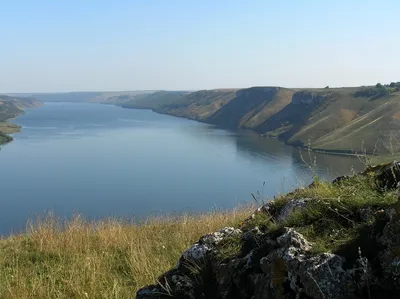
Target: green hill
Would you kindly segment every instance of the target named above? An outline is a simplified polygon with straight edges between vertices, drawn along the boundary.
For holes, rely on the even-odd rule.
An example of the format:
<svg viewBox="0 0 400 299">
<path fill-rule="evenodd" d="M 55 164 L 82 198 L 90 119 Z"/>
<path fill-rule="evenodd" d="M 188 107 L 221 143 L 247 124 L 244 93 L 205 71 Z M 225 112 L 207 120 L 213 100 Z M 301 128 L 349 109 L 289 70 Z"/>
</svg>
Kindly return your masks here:
<svg viewBox="0 0 400 299">
<path fill-rule="evenodd" d="M 20 127 L 17 125 L 8 123 L 7 121 L 18 116 L 23 113 L 24 108 L 30 108 L 42 106 L 41 102 L 40 102 L 33 98 L 16 97 L 3 95 L 0 95 L 0 145 L 11 141 L 12 137 L 8 135 L 19 131 Z"/>
<path fill-rule="evenodd" d="M 361 152 L 385 154 L 400 151 L 400 139 L 398 135 L 400 127 L 400 83 L 392 83 L 388 85 L 377 84 L 376 86 L 342 88 L 306 89 L 293 89 L 278 87 L 255 87 L 244 89 L 231 89 L 205 90 L 193 92 L 165 91 L 140 96 L 122 103 L 122 107 L 129 108 L 152 109 L 157 112 L 196 120 L 229 128 L 251 129 L 265 136 L 276 137 L 292 145 L 301 146 L 309 146 L 314 149 L 327 151 L 348 153 Z"/>
</svg>

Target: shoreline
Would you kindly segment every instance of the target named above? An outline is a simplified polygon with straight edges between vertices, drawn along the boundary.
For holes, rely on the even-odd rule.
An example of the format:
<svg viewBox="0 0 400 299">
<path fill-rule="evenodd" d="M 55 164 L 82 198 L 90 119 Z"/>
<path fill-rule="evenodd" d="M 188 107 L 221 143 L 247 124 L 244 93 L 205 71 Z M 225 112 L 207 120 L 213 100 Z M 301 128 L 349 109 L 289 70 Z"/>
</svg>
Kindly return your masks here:
<svg viewBox="0 0 400 299">
<path fill-rule="evenodd" d="M 11 118 L 6 119 L 4 122 L 0 122 L 0 146 L 8 144 L 14 140 L 13 136 L 11 135 L 18 133 L 20 133 L 22 128 L 20 125 L 12 123 L 9 121 L 15 119 L 22 115 L 24 113 L 22 113 L 17 116 L 15 116 Z M 7 130 L 2 130 L 2 128 L 7 128 Z"/>
<path fill-rule="evenodd" d="M 10 122 L 25 114 L 25 110 L 28 109 L 40 108 L 40 107 L 44 106 L 44 102 L 39 102 L 39 104 L 34 104 L 30 106 L 32 107 L 23 107 L 19 109 L 21 110 L 18 114 L 6 119 L 5 120 L 0 122 L 0 146 L 3 146 L 8 144 L 12 142 L 14 139 L 12 135 L 18 133 L 20 133 L 22 129 L 22 126 L 16 123 L 14 123 Z M 9 130 L 2 130 L 2 128 L 6 128 Z"/>
<path fill-rule="evenodd" d="M 260 135 L 261 138 L 272 139 L 276 139 L 282 142 L 286 145 L 300 150 L 313 152 L 328 155 L 338 156 L 359 157 L 366 157 L 373 160 L 379 160 L 380 157 L 385 158 L 387 157 L 393 159 L 394 155 L 386 154 L 388 155 L 375 155 L 367 153 L 359 153 L 349 150 L 328 150 L 316 148 L 311 148 L 305 145 L 291 144 L 277 137 L 271 137 L 269 136 L 248 128 L 235 128 L 241 130 L 248 131 L 247 130 Z M 0 146 L 5 145 L 13 141 L 13 137 L 11 135 L 21 132 L 22 127 L 17 124 L 9 122 L 14 120 L 24 114 L 23 110 L 19 115 L 9 118 L 3 122 L 0 122 L 0 136 L 7 136 L 12 139 L 2 143 L 0 138 Z M 155 113 L 162 115 L 166 115 L 178 118 L 185 119 L 213 126 L 217 128 L 222 129 L 233 131 L 235 129 L 229 127 L 221 126 L 211 123 L 194 118 L 184 116 L 180 116 L 176 115 L 150 108 L 136 108 L 124 107 L 120 105 L 110 104 L 124 109 L 143 110 L 149 110 Z M 14 126 L 9 132 L 3 132 L 1 128 L 2 123 L 5 127 L 9 125 Z M 42 103 L 42 105 L 33 107 L 31 108 L 39 108 L 46 103 Z M 98 104 L 104 104 L 103 102 Z"/>
<path fill-rule="evenodd" d="M 363 157 L 367 157 L 371 158 L 376 157 L 384 157 L 388 155 L 383 155 L 379 156 L 366 153 L 367 154 L 359 153 L 349 150 L 327 150 L 315 148 L 311 148 L 306 146 L 291 144 L 287 142 L 276 137 L 270 137 L 260 133 L 254 130 L 250 129 L 237 128 L 237 129 L 248 130 L 255 133 L 260 134 L 260 137 L 267 139 L 276 139 L 282 142 L 286 145 L 302 150 L 307 151 L 329 155 L 339 156 L 358 157 L 362 156 Z M 131 108 L 120 106 L 118 106 L 124 109 L 143 110 L 149 110 L 161 115 L 166 115 L 179 118 L 190 120 L 205 124 L 211 125 L 221 129 L 232 130 L 232 128 L 228 128 L 223 126 L 220 126 L 200 120 L 183 116 L 179 116 L 163 112 L 150 108 Z"/>
</svg>

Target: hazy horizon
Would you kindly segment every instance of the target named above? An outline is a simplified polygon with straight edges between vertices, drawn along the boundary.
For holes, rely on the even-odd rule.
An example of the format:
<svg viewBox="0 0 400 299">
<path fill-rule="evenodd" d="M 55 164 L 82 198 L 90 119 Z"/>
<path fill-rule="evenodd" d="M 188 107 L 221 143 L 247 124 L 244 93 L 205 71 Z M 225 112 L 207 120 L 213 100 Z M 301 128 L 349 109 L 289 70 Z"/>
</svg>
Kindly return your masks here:
<svg viewBox="0 0 400 299">
<path fill-rule="evenodd" d="M 254 1 L 247 3 L 240 1 L 203 1 L 199 2 L 175 1 L 86 1 L 50 2 L 42 0 L 32 1 L 23 0 L 3 3 L 1 9 L 0 27 L 7 29 L 0 32 L 2 44 L 0 59 L 0 93 L 37 93 L 166 90 L 188 90 L 242 88 L 257 86 L 279 86 L 292 88 L 339 87 L 370 85 L 400 81 L 400 61 L 396 58 L 400 43 L 395 34 L 400 25 L 397 13 L 400 8 L 400 2 L 394 0 L 378 1 L 346 1 L 342 0 L 322 3 L 316 0 L 300 1 Z"/>
</svg>

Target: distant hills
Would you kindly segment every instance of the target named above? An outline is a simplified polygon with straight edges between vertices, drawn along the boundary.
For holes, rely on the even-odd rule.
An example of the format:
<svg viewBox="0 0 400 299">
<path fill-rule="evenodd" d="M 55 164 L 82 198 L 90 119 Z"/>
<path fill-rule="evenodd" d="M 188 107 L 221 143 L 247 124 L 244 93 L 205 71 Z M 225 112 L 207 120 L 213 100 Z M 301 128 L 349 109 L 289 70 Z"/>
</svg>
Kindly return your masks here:
<svg viewBox="0 0 400 299">
<path fill-rule="evenodd" d="M 12 137 L 8 135 L 19 131 L 20 127 L 17 125 L 8 123 L 7 121 L 18 116 L 23 113 L 24 109 L 26 108 L 41 107 L 42 103 L 33 98 L 27 97 L 18 97 L 12 96 L 0 95 L 0 144 L 6 143 L 12 140 Z"/>
<path fill-rule="evenodd" d="M 384 85 L 344 88 L 299 89 L 276 87 L 253 87 L 244 89 L 206 90 L 193 92 L 161 91 L 137 97 L 119 104 L 122 108 L 151 109 L 157 112 L 196 120 L 228 128 L 236 128 L 251 129 L 267 137 L 276 137 L 292 145 L 306 147 L 329 152 L 346 153 L 361 152 L 385 154 L 392 151 L 396 152 L 400 151 L 400 82 Z"/>
<path fill-rule="evenodd" d="M 77 92 L 55 93 L 39 93 L 25 94 L 22 96 L 30 96 L 35 98 L 40 101 L 45 102 L 73 102 L 77 103 L 82 102 L 88 102 L 108 104 L 116 104 L 135 99 L 136 96 L 144 95 L 149 94 L 155 91 L 119 91 L 117 92 Z"/>
<path fill-rule="evenodd" d="M 344 153 L 362 152 L 372 154 L 386 154 L 392 152 L 400 152 L 400 82 L 393 82 L 389 84 L 378 84 L 371 86 L 340 88 L 288 88 L 272 86 L 240 89 L 223 89 L 192 91 L 132 91 L 110 92 L 79 92 L 48 94 L 29 94 L 42 102 L 89 102 L 118 105 L 125 108 L 140 109 L 150 109 L 156 112 L 187 118 L 231 129 L 251 129 L 266 137 L 277 138 L 295 146 L 306 147 L 327 152 Z"/>
</svg>

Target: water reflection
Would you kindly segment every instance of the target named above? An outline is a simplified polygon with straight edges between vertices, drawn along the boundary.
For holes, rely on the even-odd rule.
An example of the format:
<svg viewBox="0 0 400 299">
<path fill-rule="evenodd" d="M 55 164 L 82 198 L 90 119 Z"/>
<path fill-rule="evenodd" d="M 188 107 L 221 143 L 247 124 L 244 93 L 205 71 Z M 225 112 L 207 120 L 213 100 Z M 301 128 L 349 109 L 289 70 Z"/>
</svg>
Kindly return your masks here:
<svg viewBox="0 0 400 299">
<path fill-rule="evenodd" d="M 335 155 L 309 151 L 285 145 L 283 142 L 273 138 L 265 138 L 254 132 L 241 130 L 237 132 L 236 143 L 238 150 L 253 158 L 259 158 L 272 159 L 276 161 L 282 160 L 287 162 L 287 158 L 291 156 L 291 162 L 290 167 L 292 167 L 298 177 L 304 177 L 306 172 L 311 173 L 313 172 L 323 178 L 330 179 L 342 175 L 349 174 L 353 171 L 363 171 L 364 166 L 358 158 L 354 156 Z"/>
</svg>

